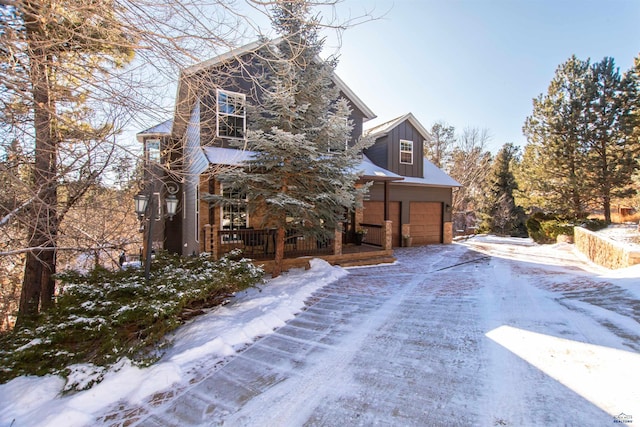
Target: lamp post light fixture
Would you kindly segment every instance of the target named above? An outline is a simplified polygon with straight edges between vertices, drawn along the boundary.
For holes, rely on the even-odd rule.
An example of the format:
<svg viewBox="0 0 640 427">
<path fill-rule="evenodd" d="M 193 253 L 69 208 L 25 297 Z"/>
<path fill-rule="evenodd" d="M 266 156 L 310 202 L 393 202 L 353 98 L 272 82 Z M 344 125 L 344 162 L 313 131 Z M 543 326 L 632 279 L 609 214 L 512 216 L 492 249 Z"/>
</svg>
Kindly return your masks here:
<svg viewBox="0 0 640 427">
<path fill-rule="evenodd" d="M 135 211 L 141 223 L 141 229 L 147 232 L 146 239 L 145 268 L 145 280 L 149 281 L 150 272 L 151 256 L 153 240 L 153 223 L 161 219 L 163 215 L 156 211 L 160 205 L 161 192 L 154 192 L 144 193 L 144 187 L 142 191 L 134 196 L 134 203 Z M 172 220 L 178 209 L 178 200 L 175 195 L 179 189 L 178 185 L 174 183 L 166 183 L 162 182 L 163 186 L 168 194 L 165 198 L 166 217 Z M 142 225 L 146 221 L 147 227 Z M 159 204 L 156 206 L 156 199 Z"/>
</svg>

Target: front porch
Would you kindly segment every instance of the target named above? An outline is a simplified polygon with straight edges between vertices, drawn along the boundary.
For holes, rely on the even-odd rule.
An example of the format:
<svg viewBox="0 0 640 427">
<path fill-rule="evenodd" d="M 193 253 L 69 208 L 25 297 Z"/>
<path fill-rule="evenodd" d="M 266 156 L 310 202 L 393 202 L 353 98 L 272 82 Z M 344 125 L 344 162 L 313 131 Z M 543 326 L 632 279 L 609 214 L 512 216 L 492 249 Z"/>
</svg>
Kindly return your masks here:
<svg viewBox="0 0 640 427">
<path fill-rule="evenodd" d="M 348 266 L 373 265 L 383 263 L 390 263 L 395 261 L 392 248 L 392 221 L 386 221 L 381 224 L 361 224 L 359 228 L 364 232 L 363 244 L 344 243 L 346 239 L 342 231 L 336 231 L 333 238 L 321 240 L 315 238 L 302 236 L 292 232 L 285 238 L 284 259 L 283 269 L 309 267 L 309 260 L 313 258 L 321 258 L 333 265 Z M 268 273 L 272 272 L 275 255 L 275 230 L 269 229 L 251 229 L 219 230 L 208 224 L 204 226 L 204 250 L 217 259 L 235 249 L 241 250 L 246 257 L 251 258 Z"/>
</svg>

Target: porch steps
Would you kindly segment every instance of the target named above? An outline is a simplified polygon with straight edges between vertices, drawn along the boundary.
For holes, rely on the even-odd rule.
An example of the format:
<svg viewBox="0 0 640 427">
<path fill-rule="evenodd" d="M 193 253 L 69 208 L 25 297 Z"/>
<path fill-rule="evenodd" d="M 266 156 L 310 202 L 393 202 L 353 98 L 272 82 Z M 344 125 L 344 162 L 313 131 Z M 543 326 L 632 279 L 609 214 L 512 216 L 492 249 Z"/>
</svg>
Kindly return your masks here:
<svg viewBox="0 0 640 427">
<path fill-rule="evenodd" d="M 392 250 L 375 250 L 366 252 L 350 253 L 339 255 L 322 255 L 317 257 L 325 260 L 333 265 L 338 265 L 344 267 L 367 266 L 388 263 L 392 263 L 396 261 Z M 285 259 L 283 263 L 283 270 L 286 271 L 292 268 L 309 268 L 309 260 L 315 257 L 299 257 L 295 258 Z M 266 273 L 270 274 L 273 270 L 273 261 L 254 261 L 255 265 L 260 265 Z"/>
<path fill-rule="evenodd" d="M 340 261 L 335 262 L 335 264 L 344 267 L 370 266 L 371 265 L 385 264 L 394 263 L 396 260 L 396 258 L 392 256 L 381 256 L 379 257 L 373 257 L 362 259 L 356 259 Z"/>
</svg>

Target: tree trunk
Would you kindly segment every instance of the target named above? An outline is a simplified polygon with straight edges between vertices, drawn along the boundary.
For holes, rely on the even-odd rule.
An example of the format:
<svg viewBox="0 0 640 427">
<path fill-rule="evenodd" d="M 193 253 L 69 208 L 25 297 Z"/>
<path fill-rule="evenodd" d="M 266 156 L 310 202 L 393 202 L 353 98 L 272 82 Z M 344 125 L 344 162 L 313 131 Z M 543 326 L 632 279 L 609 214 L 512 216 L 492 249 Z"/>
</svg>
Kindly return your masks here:
<svg viewBox="0 0 640 427">
<path fill-rule="evenodd" d="M 24 18 L 29 51 L 31 88 L 33 97 L 35 144 L 35 159 L 32 188 L 33 193 L 38 195 L 30 211 L 31 219 L 29 230 L 28 247 L 33 249 L 27 254 L 18 317 L 18 324 L 30 317 L 37 315 L 39 311 L 48 307 L 52 304 L 55 286 L 52 276 L 55 272 L 57 221 L 57 187 L 55 178 L 57 169 L 57 145 L 52 130 L 52 122 L 54 118 L 53 105 L 50 95 L 48 62 L 50 58 L 47 52 L 48 41 L 41 20 L 37 19 L 39 4 L 35 2 L 27 5 Z"/>
<path fill-rule="evenodd" d="M 611 223 L 611 200 L 609 194 L 604 195 L 603 203 L 604 217 L 606 223 Z"/>
<path fill-rule="evenodd" d="M 278 227 L 276 235 L 275 250 L 274 267 L 272 273 L 272 277 L 278 277 L 282 272 L 283 263 L 284 257 L 284 251 L 286 232 L 285 228 L 282 226 Z"/>
</svg>

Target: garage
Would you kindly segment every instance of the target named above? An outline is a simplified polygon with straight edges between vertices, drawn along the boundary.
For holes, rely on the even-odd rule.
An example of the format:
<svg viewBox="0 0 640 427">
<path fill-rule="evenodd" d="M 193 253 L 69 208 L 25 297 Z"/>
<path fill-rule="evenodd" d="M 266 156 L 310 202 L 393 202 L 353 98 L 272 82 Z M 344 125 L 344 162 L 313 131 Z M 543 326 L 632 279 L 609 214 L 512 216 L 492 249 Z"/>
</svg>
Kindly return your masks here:
<svg viewBox="0 0 640 427">
<path fill-rule="evenodd" d="M 412 240 L 414 245 L 438 244 L 443 242 L 443 220 L 442 216 L 443 206 L 441 202 L 410 202 L 410 223 Z"/>
</svg>

